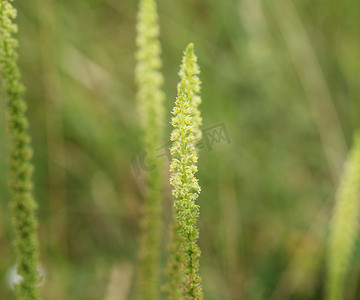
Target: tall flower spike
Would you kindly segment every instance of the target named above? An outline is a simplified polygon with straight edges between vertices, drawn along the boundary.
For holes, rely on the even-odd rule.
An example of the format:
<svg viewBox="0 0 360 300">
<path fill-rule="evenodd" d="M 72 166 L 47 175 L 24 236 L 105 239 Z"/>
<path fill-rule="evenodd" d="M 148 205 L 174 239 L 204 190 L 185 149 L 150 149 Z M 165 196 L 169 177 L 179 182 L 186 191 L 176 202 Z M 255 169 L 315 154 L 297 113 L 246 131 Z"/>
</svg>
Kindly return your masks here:
<svg viewBox="0 0 360 300">
<path fill-rule="evenodd" d="M 164 99 L 164 95 L 161 89 L 163 82 L 163 77 L 160 71 L 161 66 L 158 17 L 156 4 L 155 0 L 140 0 L 137 27 L 137 40 L 136 38 L 137 49 L 136 56 L 137 62 L 135 74 L 138 91 L 137 97 L 140 113 L 140 118 L 143 131 L 143 142 L 144 148 L 147 154 L 147 162 L 152 168 L 148 174 L 146 196 L 144 208 L 144 216 L 142 222 L 142 236 L 140 248 L 140 262 L 138 278 L 138 299 L 158 300 L 159 289 L 160 221 L 162 188 L 161 175 L 162 166 L 157 157 L 156 149 L 162 142 L 164 119 L 163 103 Z"/>
<path fill-rule="evenodd" d="M 196 177 L 198 156 L 196 145 L 201 136 L 200 126 L 201 122 L 200 111 L 197 109 L 201 101 L 199 96 L 200 88 L 200 82 L 198 76 L 200 71 L 196 62 L 197 59 L 194 53 L 193 44 L 189 44 L 185 51 L 180 73 L 181 81 L 178 86 L 178 93 L 173 112 L 172 124 L 174 128 L 171 134 L 171 140 L 173 144 L 170 150 L 172 158 L 170 169 L 171 174 L 170 181 L 173 188 L 176 229 L 174 233 L 179 235 L 174 239 L 175 245 L 180 242 L 179 250 L 183 252 L 181 270 L 184 276 L 184 281 L 181 285 L 181 291 L 173 291 L 169 293 L 174 295 L 173 299 L 202 299 L 203 296 L 199 271 L 200 250 L 197 244 L 199 236 L 199 230 L 196 225 L 199 214 L 199 207 L 195 202 L 201 190 Z M 177 289 L 176 282 L 177 278 L 171 278 L 170 288 Z M 174 260 L 170 258 L 170 262 L 176 262 L 176 255 Z M 182 298 L 176 298 L 180 293 Z"/>
<path fill-rule="evenodd" d="M 202 120 L 199 108 L 200 103 L 201 105 L 200 88 L 200 80 L 198 76 L 200 73 L 200 69 L 197 63 L 197 58 L 194 52 L 194 46 L 191 42 L 185 50 L 179 74 L 181 81 L 185 81 L 185 87 L 188 92 L 188 100 L 190 103 L 192 110 L 192 123 L 195 132 L 196 142 L 200 141 L 202 137 L 202 133 L 200 127 L 202 124 Z"/>
<path fill-rule="evenodd" d="M 342 176 L 339 188 L 337 192 L 334 213 L 331 228 L 329 244 L 328 266 L 327 299 L 332 300 L 337 300 L 343 298 L 344 285 L 352 253 L 354 249 L 356 237 L 358 229 L 358 223 L 360 203 L 360 132 L 357 132 L 354 138 L 354 144 L 346 164 L 343 176 Z"/>
<path fill-rule="evenodd" d="M 37 272 L 38 264 L 38 241 L 36 233 L 37 224 L 35 214 L 36 205 L 32 197 L 32 176 L 33 168 L 30 162 L 32 155 L 32 150 L 30 144 L 30 138 L 28 134 L 28 122 L 25 115 L 26 109 L 26 105 L 23 98 L 24 88 L 20 81 L 20 71 L 17 62 L 18 55 L 16 50 L 18 42 L 12 35 L 17 32 L 17 26 L 12 22 L 16 15 L 16 11 L 10 2 L 5 0 L 0 0 L 0 70 L 3 84 L 2 89 L 7 99 L 8 129 L 10 138 L 9 155 L 10 174 L 9 187 L 12 198 L 10 204 L 13 224 L 15 231 L 15 248 L 17 260 L 17 270 L 22 279 L 19 284 L 16 285 L 15 290 L 18 299 L 25 300 L 36 300 L 40 299 L 39 292 L 37 286 L 39 282 L 39 276 Z"/>
</svg>

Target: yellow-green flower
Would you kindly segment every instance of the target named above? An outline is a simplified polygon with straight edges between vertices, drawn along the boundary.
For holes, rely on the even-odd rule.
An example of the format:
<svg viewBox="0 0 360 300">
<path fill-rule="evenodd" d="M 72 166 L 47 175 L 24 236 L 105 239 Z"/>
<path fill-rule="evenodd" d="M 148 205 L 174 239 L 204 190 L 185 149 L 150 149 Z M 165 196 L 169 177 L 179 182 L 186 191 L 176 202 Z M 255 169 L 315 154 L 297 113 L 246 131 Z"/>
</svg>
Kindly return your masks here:
<svg viewBox="0 0 360 300">
<path fill-rule="evenodd" d="M 164 110 L 163 106 L 164 96 L 161 87 L 163 83 L 163 77 L 160 71 L 161 66 L 158 17 L 156 4 L 155 0 L 140 0 L 137 27 L 137 37 L 136 41 L 137 49 L 136 55 L 137 63 L 135 72 L 137 87 L 137 98 L 143 134 L 143 147 L 147 154 L 148 164 L 153 167 L 151 171 L 146 174 L 147 185 L 145 198 L 144 211 L 144 216 L 142 222 L 142 236 L 140 248 L 140 260 L 138 280 L 138 295 L 139 299 L 157 300 L 159 292 L 159 273 L 161 209 L 162 189 L 162 165 L 157 156 L 157 149 L 162 143 L 164 120 Z"/>
<path fill-rule="evenodd" d="M 202 299 L 202 294 L 201 279 L 199 273 L 199 266 L 200 250 L 197 244 L 199 236 L 199 230 L 196 223 L 199 216 L 199 207 L 196 202 L 200 192 L 199 180 L 194 176 L 197 171 L 198 152 L 196 148 L 197 143 L 201 137 L 200 125 L 202 121 L 198 107 L 201 101 L 199 94 L 200 90 L 200 82 L 198 75 L 200 71 L 196 61 L 198 61 L 194 53 L 193 44 L 189 44 L 185 51 L 180 73 L 181 80 L 178 86 L 178 90 L 177 97 L 173 111 L 172 124 L 174 128 L 171 134 L 171 140 L 173 144 L 170 150 L 172 158 L 170 169 L 171 175 L 170 182 L 173 187 L 174 204 L 176 228 L 175 231 L 178 236 L 174 241 L 178 251 L 183 252 L 181 270 L 183 277 L 171 278 L 169 289 L 173 299 Z M 179 287 L 175 281 L 181 279 L 181 291 L 174 291 Z M 176 259 L 170 259 L 170 266 Z"/>
</svg>

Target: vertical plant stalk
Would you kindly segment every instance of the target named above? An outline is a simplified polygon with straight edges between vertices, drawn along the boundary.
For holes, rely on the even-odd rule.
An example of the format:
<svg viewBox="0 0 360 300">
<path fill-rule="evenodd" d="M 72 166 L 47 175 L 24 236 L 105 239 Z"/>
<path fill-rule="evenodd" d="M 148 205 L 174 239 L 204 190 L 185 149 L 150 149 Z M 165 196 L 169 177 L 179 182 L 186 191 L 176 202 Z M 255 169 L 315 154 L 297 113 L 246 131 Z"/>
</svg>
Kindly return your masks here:
<svg viewBox="0 0 360 300">
<path fill-rule="evenodd" d="M 354 144 L 346 164 L 345 169 L 336 197 L 334 213 L 331 225 L 331 230 L 329 243 L 327 295 L 327 300 L 337 300 L 343 298 L 344 285 L 352 254 L 354 249 L 358 229 L 360 202 L 360 132 L 357 132 L 354 138 Z"/>
<path fill-rule="evenodd" d="M 17 32 L 17 26 L 13 22 L 17 12 L 10 2 L 5 0 L 0 0 L 0 69 L 2 80 L 2 90 L 8 100 L 7 109 L 8 119 L 7 123 L 10 139 L 9 154 L 10 176 L 9 184 L 11 196 L 10 206 L 15 234 L 15 248 L 17 260 L 17 273 L 23 277 L 20 283 L 16 285 L 15 290 L 18 299 L 35 300 L 40 299 L 40 295 L 37 285 L 39 282 L 39 276 L 37 270 L 39 262 L 38 243 L 36 232 L 37 225 L 35 213 L 36 208 L 36 204 L 32 197 L 32 177 L 33 167 L 30 161 L 32 157 L 32 151 L 30 137 L 28 133 L 28 122 L 25 115 L 26 109 L 26 104 L 23 98 L 24 88 L 20 81 L 20 71 L 17 62 L 18 55 L 16 50 L 18 43 L 13 34 Z"/>
<path fill-rule="evenodd" d="M 178 273 L 174 274 L 170 274 L 170 290 L 169 295 L 175 299 L 202 299 L 203 297 L 199 268 L 200 250 L 197 244 L 199 236 L 199 230 L 196 225 L 199 214 L 199 207 L 195 202 L 199 195 L 200 191 L 198 180 L 195 176 L 197 170 L 198 152 L 196 148 L 196 144 L 201 137 L 200 125 L 202 121 L 198 107 L 201 102 L 200 94 L 200 81 L 198 75 L 200 71 L 194 51 L 194 44 L 189 44 L 185 51 L 183 61 L 179 75 L 180 75 L 181 81 L 178 86 L 177 98 L 172 112 L 173 116 L 172 120 L 172 124 L 174 128 L 171 134 L 171 140 L 173 144 L 170 150 L 172 158 L 170 169 L 171 174 L 170 182 L 173 187 L 175 218 L 175 228 L 174 233 L 178 235 L 173 240 L 173 249 L 180 249 L 170 257 L 169 266 L 171 272 L 171 266 L 178 262 L 178 257 L 182 258 L 181 271 L 184 277 L 180 277 L 182 290 L 178 291 Z M 176 298 L 180 293 L 182 298 Z"/>
<path fill-rule="evenodd" d="M 163 77 L 160 71 L 162 64 L 160 56 L 161 50 L 159 39 L 159 30 L 157 8 L 155 0 L 140 0 L 137 24 L 137 37 L 136 41 L 137 49 L 136 55 L 137 63 L 135 73 L 138 90 L 137 95 L 137 99 L 139 106 L 141 123 L 143 130 L 143 143 L 147 156 L 148 164 L 153 168 L 147 175 L 147 188 L 144 209 L 144 216 L 142 222 L 142 229 L 143 233 L 140 248 L 140 262 L 138 280 L 138 295 L 139 299 L 157 300 L 159 292 L 159 281 L 160 229 L 162 188 L 161 175 L 162 166 L 157 156 L 156 150 L 162 141 L 164 121 L 164 111 L 163 107 L 164 95 L 161 88 L 163 83 Z"/>
</svg>

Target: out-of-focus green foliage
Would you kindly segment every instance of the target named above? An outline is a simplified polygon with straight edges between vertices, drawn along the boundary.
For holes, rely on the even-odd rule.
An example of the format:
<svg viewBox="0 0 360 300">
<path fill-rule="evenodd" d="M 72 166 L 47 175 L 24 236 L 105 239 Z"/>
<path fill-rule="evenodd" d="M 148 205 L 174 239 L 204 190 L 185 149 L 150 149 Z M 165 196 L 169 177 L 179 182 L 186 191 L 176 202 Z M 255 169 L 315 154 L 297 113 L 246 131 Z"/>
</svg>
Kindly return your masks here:
<svg viewBox="0 0 360 300">
<path fill-rule="evenodd" d="M 199 154 L 198 177 L 203 188 L 198 201 L 201 208 L 199 247 L 202 251 L 200 263 L 205 300 L 225 299 L 318 300 L 324 296 L 326 264 L 326 241 L 337 184 L 338 166 L 344 162 L 344 151 L 334 145 L 349 145 L 354 129 L 360 126 L 360 90 L 358 80 L 360 76 L 360 4 L 354 0 L 284 1 L 271 0 L 191 1 L 172 1 L 158 0 L 160 18 L 166 113 L 166 137 L 170 135 L 171 110 L 176 94 L 178 64 L 183 49 L 190 40 L 195 43 L 202 72 L 202 130 L 223 123 L 230 140 L 217 129 L 203 132 L 204 136 L 216 137 L 210 150 L 204 142 Z M 35 180 L 35 196 L 39 203 L 41 261 L 46 271 L 46 280 L 41 289 L 45 299 L 93 300 L 110 299 L 114 295 L 127 295 L 130 300 L 135 291 L 134 276 L 138 246 L 140 211 L 144 199 L 144 171 L 137 159 L 142 152 L 134 84 L 135 25 L 137 12 L 137 0 L 110 0 L 58 1 L 36 0 L 15 2 L 18 11 L 20 64 L 29 105 L 28 115 L 34 148 Z M 5 283 L 6 271 L 16 262 L 10 243 L 14 234 L 9 224 L 6 155 L 5 115 L 0 109 L 0 239 L 0 299 L 16 299 Z M 358 282 L 360 263 L 355 259 L 350 266 L 344 299 L 359 299 Z M 164 220 L 168 225 L 171 214 L 171 193 L 168 185 L 164 207 Z M 333 104 L 339 124 L 329 122 L 329 115 L 321 109 L 324 102 L 328 108 Z M 330 123 L 330 129 L 324 133 L 318 126 Z M 164 170 L 168 169 L 168 159 L 164 154 Z M 358 242 L 355 246 L 355 258 L 360 252 Z M 163 236 L 169 231 L 164 227 Z M 159 146 L 167 144 L 167 138 Z"/>
</svg>

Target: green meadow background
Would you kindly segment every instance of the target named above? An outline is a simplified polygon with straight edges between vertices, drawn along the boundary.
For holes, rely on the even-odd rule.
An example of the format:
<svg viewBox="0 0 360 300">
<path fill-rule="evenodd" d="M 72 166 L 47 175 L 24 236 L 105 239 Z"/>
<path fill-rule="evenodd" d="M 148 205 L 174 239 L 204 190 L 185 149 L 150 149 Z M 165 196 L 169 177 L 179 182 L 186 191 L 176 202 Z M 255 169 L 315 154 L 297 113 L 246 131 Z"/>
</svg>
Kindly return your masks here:
<svg viewBox="0 0 360 300">
<path fill-rule="evenodd" d="M 353 0 L 223 0 L 158 0 L 165 83 L 167 120 L 165 144 L 169 141 L 171 110 L 175 100 L 179 66 L 183 50 L 189 42 L 194 42 L 201 69 L 204 129 L 223 123 L 232 143 L 222 139 L 214 142 L 211 150 L 205 147 L 201 150 L 198 177 L 203 190 L 198 202 L 201 207 L 200 225 L 201 270 L 206 300 L 254 300 L 321 299 L 324 295 L 326 264 L 326 242 L 335 192 L 354 130 L 360 126 L 360 2 Z M 133 161 L 142 153 L 135 95 L 134 72 L 136 0 L 36 0 L 32 1 L 14 1 L 18 10 L 20 65 L 27 90 L 28 111 L 34 150 L 35 180 L 35 196 L 38 203 L 39 229 L 42 265 L 46 272 L 46 280 L 42 287 L 44 299 L 59 300 L 99 300 L 132 299 L 137 265 L 137 251 L 146 169 L 136 176 Z M 6 283 L 6 272 L 16 263 L 11 244 L 13 236 L 8 207 L 5 113 L 6 100 L 1 96 L 0 126 L 0 299 L 15 300 Z M 168 181 L 168 161 L 165 157 L 163 216 L 164 221 L 162 266 L 166 263 L 167 226 L 171 213 L 171 191 Z M 349 276 L 346 280 L 346 299 L 359 299 L 360 245 L 357 243 L 357 254 L 352 262 Z"/>
</svg>

